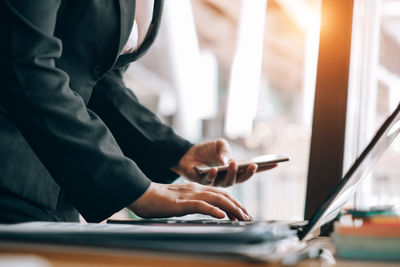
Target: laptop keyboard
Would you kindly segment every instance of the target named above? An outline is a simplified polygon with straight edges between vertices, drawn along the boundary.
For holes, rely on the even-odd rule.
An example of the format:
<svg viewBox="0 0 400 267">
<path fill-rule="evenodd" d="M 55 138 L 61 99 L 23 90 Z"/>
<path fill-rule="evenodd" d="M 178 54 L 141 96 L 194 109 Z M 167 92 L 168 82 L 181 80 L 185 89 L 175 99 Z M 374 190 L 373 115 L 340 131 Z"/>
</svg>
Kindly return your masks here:
<svg viewBox="0 0 400 267">
<path fill-rule="evenodd" d="M 253 224 L 259 221 L 253 220 L 255 221 L 239 221 L 227 220 L 205 219 L 190 220 L 178 219 L 136 219 L 132 220 L 109 220 L 106 222 L 110 223 L 127 224 L 176 224 L 183 225 L 181 224 L 192 225 L 244 225 Z"/>
<path fill-rule="evenodd" d="M 135 225 L 146 224 L 146 225 L 153 224 L 155 225 L 160 224 L 167 224 L 174 225 L 172 224 L 183 225 L 210 225 L 214 226 L 217 225 L 221 225 L 230 226 L 228 225 L 236 226 L 249 225 L 259 223 L 280 223 L 289 225 L 293 229 L 297 229 L 307 224 L 307 221 L 290 221 L 292 222 L 285 221 L 261 220 L 243 221 L 208 219 L 197 219 L 192 220 L 178 219 L 134 219 L 132 220 L 108 220 L 107 223 L 128 224 L 137 224 Z"/>
</svg>

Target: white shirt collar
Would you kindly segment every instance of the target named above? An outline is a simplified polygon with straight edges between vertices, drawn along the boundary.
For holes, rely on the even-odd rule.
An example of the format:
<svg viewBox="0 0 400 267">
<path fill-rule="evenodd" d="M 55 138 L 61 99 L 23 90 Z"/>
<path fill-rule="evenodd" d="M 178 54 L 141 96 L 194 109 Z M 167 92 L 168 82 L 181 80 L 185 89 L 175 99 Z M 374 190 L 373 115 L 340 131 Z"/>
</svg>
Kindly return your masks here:
<svg viewBox="0 0 400 267">
<path fill-rule="evenodd" d="M 151 21 L 153 13 L 154 0 L 136 0 L 135 18 L 131 32 L 127 42 L 122 50 L 121 54 L 126 54 L 134 52 L 143 42 L 148 31 Z"/>
</svg>

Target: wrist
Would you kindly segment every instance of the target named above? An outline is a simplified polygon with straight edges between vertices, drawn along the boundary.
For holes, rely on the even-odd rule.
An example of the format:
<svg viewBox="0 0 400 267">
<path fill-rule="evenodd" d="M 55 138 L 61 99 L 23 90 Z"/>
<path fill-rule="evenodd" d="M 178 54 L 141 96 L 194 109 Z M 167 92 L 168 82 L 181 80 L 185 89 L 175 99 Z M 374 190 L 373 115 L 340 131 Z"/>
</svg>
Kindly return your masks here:
<svg viewBox="0 0 400 267">
<path fill-rule="evenodd" d="M 148 206 L 149 201 L 151 201 L 152 197 L 150 197 L 154 194 L 155 188 L 156 186 L 154 182 L 151 182 L 151 183 L 147 190 L 137 199 L 128 206 L 128 208 L 134 212 L 140 214 L 143 209 L 147 204 Z"/>
<path fill-rule="evenodd" d="M 180 159 L 177 164 L 171 167 L 170 169 L 177 174 L 181 176 L 185 176 L 185 166 L 187 166 L 192 154 L 193 146 L 180 158 Z"/>
</svg>

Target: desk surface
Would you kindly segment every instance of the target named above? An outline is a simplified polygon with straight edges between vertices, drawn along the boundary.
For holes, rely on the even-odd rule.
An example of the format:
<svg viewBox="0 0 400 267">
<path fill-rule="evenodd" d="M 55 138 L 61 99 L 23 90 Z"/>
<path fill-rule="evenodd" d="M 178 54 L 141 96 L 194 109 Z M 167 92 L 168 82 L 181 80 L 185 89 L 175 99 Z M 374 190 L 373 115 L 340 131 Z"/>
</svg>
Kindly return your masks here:
<svg viewBox="0 0 400 267">
<path fill-rule="evenodd" d="M 283 266 L 279 264 L 246 262 L 238 259 L 222 257 L 212 257 L 204 255 L 183 254 L 133 250 L 128 251 L 120 250 L 70 247 L 66 246 L 41 245 L 33 244 L 0 243 L 0 256 L 30 256 L 32 255 L 41 257 L 50 263 L 50 266 L 58 267 L 77 266 L 81 267 L 92 266 L 102 267 L 109 266 L 115 267 L 138 266 L 148 267 L 153 266 L 163 266 L 192 267 L 205 266 L 209 267 L 220 266 L 238 267 L 251 266 L 266 266 L 270 267 Z M 371 267 L 380 266 L 389 267 L 400 266 L 400 263 L 365 262 L 361 261 L 350 261 L 338 260 L 335 266 L 364 267 Z M 295 266 L 306 267 L 329 266 L 327 261 L 321 259 L 316 260 L 309 260 L 303 261 Z"/>
</svg>

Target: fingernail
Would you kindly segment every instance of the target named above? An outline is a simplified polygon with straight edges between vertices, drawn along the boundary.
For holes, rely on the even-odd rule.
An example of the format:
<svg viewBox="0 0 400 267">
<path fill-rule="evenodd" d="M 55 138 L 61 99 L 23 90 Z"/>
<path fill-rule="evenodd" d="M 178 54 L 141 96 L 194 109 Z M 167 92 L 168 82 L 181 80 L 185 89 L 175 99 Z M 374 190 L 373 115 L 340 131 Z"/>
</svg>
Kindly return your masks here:
<svg viewBox="0 0 400 267">
<path fill-rule="evenodd" d="M 225 155 L 222 155 L 221 160 L 222 158 L 223 164 L 226 164 L 228 162 L 228 158 L 227 155 L 223 154 Z"/>
</svg>

